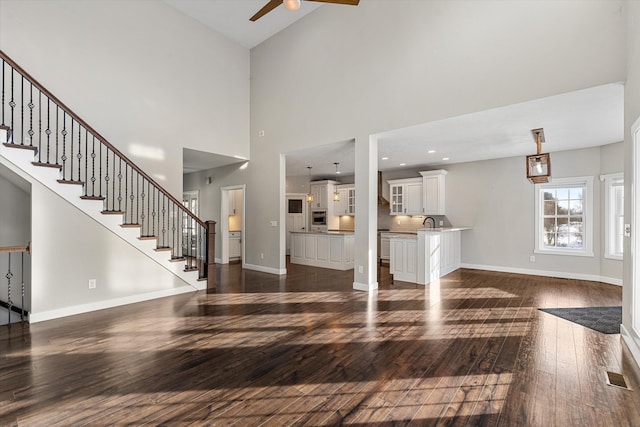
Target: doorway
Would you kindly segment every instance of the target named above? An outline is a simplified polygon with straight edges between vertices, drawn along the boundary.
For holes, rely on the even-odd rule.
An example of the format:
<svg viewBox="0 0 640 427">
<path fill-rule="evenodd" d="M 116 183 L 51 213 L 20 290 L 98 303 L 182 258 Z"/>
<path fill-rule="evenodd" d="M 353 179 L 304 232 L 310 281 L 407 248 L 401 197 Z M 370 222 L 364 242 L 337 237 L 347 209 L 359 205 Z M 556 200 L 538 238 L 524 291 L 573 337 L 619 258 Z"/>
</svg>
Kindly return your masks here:
<svg viewBox="0 0 640 427">
<path fill-rule="evenodd" d="M 286 255 L 290 255 L 291 237 L 291 231 L 304 231 L 308 229 L 308 224 L 306 194 L 286 194 Z"/>
<path fill-rule="evenodd" d="M 245 262 L 245 185 L 221 187 L 221 205 L 220 238 L 220 264 L 227 264 L 230 262 L 241 262 L 244 269 Z"/>
</svg>

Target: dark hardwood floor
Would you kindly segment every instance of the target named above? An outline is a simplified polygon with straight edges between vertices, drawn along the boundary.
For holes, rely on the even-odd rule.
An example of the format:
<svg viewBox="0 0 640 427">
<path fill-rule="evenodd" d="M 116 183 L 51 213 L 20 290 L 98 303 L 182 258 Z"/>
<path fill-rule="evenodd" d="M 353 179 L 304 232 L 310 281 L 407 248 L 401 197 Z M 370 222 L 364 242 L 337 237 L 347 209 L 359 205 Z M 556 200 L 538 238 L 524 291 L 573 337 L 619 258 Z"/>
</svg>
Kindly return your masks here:
<svg viewBox="0 0 640 427">
<path fill-rule="evenodd" d="M 387 267 L 380 270 L 380 291 L 369 294 L 352 290 L 353 273 L 290 265 L 286 278 L 239 269 L 239 264 L 218 267 L 218 288 L 30 325 L 0 326 L 0 426 L 202 425 L 241 426 L 335 425 L 584 426 L 640 426 L 639 371 L 619 335 L 605 335 L 542 312 L 537 308 L 620 305 L 622 288 L 599 283 L 459 269 L 428 287 L 390 281 Z M 633 392 L 605 385 L 605 370 L 625 373 Z"/>
</svg>

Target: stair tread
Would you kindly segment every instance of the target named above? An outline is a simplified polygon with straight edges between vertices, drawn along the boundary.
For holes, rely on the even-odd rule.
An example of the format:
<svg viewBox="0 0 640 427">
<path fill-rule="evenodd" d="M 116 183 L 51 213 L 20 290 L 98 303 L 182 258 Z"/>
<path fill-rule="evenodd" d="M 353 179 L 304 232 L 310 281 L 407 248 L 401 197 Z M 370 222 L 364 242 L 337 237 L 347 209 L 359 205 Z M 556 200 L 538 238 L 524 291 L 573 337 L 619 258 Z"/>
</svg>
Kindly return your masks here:
<svg viewBox="0 0 640 427">
<path fill-rule="evenodd" d="M 141 226 L 140 224 L 136 223 L 127 223 L 119 225 L 123 228 L 140 228 Z"/>
<path fill-rule="evenodd" d="M 63 184 L 83 185 L 84 185 L 84 182 L 82 181 L 68 180 L 62 179 L 58 179 L 57 182 Z"/>
<path fill-rule="evenodd" d="M 33 150 L 35 155 L 35 152 L 37 152 L 38 148 L 34 146 L 30 145 L 19 144 L 11 143 L 3 143 L 3 145 L 9 148 L 17 148 L 22 149 Z M 7 130 L 9 129 L 8 127 Z"/>
<path fill-rule="evenodd" d="M 104 210 L 100 213 L 107 215 L 122 215 L 126 213 L 122 211 L 108 210 Z"/>
<path fill-rule="evenodd" d="M 31 163 L 35 166 L 48 167 L 53 168 L 62 169 L 62 165 L 58 164 L 49 163 L 39 162 L 35 162 L 35 161 Z"/>
<path fill-rule="evenodd" d="M 157 240 L 157 236 L 141 236 L 137 238 L 140 240 Z"/>
<path fill-rule="evenodd" d="M 154 248 L 154 251 L 158 252 L 165 251 L 170 251 L 173 249 L 170 247 L 158 247 Z"/>
<path fill-rule="evenodd" d="M 168 261 L 173 262 L 179 262 L 184 261 L 187 259 L 184 257 L 173 257 Z"/>
<path fill-rule="evenodd" d="M 105 200 L 105 197 L 103 196 L 91 196 L 85 195 L 87 196 L 80 196 L 81 199 L 86 200 Z"/>
</svg>

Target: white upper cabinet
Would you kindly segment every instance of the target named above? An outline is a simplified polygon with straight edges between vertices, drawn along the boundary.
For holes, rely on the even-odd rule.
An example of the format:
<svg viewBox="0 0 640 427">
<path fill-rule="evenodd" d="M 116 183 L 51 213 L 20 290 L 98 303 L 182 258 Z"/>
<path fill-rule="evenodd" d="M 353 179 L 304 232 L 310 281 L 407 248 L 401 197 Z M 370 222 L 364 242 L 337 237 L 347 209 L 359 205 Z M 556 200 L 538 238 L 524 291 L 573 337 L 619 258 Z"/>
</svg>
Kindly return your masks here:
<svg viewBox="0 0 640 427">
<path fill-rule="evenodd" d="M 333 211 L 334 215 L 342 216 L 345 215 L 353 216 L 355 213 L 355 188 L 353 184 L 343 184 L 335 187 L 340 195 L 340 200 L 334 203 L 334 209 Z"/>
<path fill-rule="evenodd" d="M 444 170 L 436 170 L 432 171 L 424 171 L 419 173 L 422 175 L 423 199 L 424 215 L 445 215 L 445 177 L 448 171 Z"/>
<path fill-rule="evenodd" d="M 390 190 L 390 215 L 422 215 L 424 210 L 423 203 L 423 178 L 409 178 L 407 179 L 389 180 Z"/>
</svg>

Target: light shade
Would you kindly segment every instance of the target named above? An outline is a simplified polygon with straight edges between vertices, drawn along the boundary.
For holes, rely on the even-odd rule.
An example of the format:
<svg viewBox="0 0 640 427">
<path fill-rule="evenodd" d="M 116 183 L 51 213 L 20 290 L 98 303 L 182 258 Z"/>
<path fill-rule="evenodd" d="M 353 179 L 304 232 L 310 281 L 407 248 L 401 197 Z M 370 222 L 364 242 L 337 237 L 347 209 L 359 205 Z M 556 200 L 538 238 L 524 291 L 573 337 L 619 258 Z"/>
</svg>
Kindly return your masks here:
<svg viewBox="0 0 640 427">
<path fill-rule="evenodd" d="M 551 172 L 550 157 L 549 153 L 543 153 L 539 154 L 529 155 L 526 157 L 527 179 L 533 183 L 548 183 L 551 176 Z"/>
<path fill-rule="evenodd" d="M 301 2 L 300 0 L 284 0 L 283 3 L 284 7 L 288 10 L 293 11 L 297 10 L 300 8 Z"/>
<path fill-rule="evenodd" d="M 306 199 L 308 203 L 309 203 L 313 202 L 314 198 L 313 194 L 312 193 L 308 193 Z"/>
<path fill-rule="evenodd" d="M 339 191 L 336 190 L 333 194 L 333 201 L 337 202 L 340 201 L 340 195 Z"/>
</svg>

